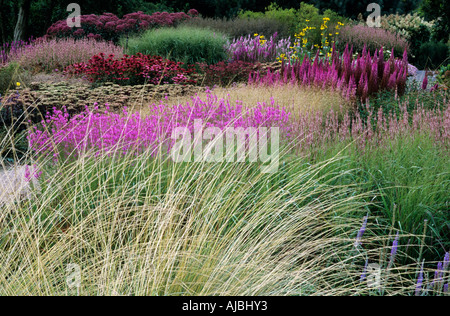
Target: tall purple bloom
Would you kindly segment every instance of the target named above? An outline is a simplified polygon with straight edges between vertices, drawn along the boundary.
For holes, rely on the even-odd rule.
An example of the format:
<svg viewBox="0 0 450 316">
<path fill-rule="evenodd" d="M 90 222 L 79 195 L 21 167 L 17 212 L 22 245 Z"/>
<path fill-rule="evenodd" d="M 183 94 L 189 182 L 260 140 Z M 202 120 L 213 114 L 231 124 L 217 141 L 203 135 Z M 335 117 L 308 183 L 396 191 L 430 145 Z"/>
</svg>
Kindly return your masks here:
<svg viewBox="0 0 450 316">
<path fill-rule="evenodd" d="M 428 81 L 427 74 L 425 74 L 424 79 L 422 83 L 422 89 L 425 90 L 427 89 Z"/>
<path fill-rule="evenodd" d="M 445 271 L 448 267 L 450 264 L 450 253 L 448 252 L 447 251 L 444 257 L 443 266 L 443 270 Z"/>
<path fill-rule="evenodd" d="M 393 242 L 390 255 L 390 259 L 389 266 L 391 266 L 395 260 L 396 254 L 397 254 L 399 238 L 399 233 L 398 231 L 395 240 Z"/>
<path fill-rule="evenodd" d="M 368 264 L 368 260 L 366 260 L 363 272 L 361 275 L 360 280 L 360 282 L 363 282 L 365 280 L 367 273 Z"/>
<path fill-rule="evenodd" d="M 422 263 L 418 278 L 416 285 L 415 294 L 415 296 L 420 296 L 422 290 L 423 280 L 424 279 L 423 274 L 423 263 Z"/>
<path fill-rule="evenodd" d="M 360 245 L 361 245 L 361 239 L 366 229 L 368 217 L 368 215 L 364 217 L 362 226 L 358 232 L 356 240 L 354 245 L 357 247 Z"/>
</svg>

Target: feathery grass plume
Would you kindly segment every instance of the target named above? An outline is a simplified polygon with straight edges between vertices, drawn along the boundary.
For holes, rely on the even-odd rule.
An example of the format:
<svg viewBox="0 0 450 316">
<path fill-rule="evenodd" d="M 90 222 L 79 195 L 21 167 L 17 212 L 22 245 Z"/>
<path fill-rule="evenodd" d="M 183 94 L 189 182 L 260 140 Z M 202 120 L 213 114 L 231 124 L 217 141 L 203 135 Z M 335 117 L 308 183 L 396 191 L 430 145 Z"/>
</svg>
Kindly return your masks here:
<svg viewBox="0 0 450 316">
<path fill-rule="evenodd" d="M 69 38 L 65 39 L 58 39 L 46 40 L 42 38 L 18 50 L 8 58 L 12 61 L 17 61 L 24 69 L 36 72 L 42 71 L 51 73 L 57 69 L 61 71 L 67 66 L 78 63 L 88 62 L 91 57 L 97 54 L 102 53 L 108 55 L 112 54 L 119 58 L 123 56 L 123 49 L 110 42 L 98 41 L 91 39 L 81 39 L 77 40 Z"/>
</svg>

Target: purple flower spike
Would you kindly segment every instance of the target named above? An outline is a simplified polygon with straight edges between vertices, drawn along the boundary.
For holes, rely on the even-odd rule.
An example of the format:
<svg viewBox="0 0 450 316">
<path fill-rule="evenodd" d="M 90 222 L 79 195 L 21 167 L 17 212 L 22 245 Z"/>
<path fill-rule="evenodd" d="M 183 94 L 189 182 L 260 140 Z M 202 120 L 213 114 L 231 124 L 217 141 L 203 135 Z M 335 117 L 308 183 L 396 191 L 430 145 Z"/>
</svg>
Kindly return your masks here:
<svg viewBox="0 0 450 316">
<path fill-rule="evenodd" d="M 368 217 L 368 215 L 364 217 L 362 226 L 361 227 L 359 231 L 354 245 L 357 247 L 360 245 L 361 245 L 361 239 L 366 229 Z"/>
<path fill-rule="evenodd" d="M 426 73 L 422 84 L 422 89 L 425 90 L 427 89 L 428 81 L 427 75 Z"/>
<path fill-rule="evenodd" d="M 361 275 L 360 282 L 363 282 L 364 281 L 366 277 L 368 264 L 368 260 L 366 260 L 363 272 Z"/>
<path fill-rule="evenodd" d="M 395 260 L 396 254 L 397 254 L 398 246 L 399 236 L 399 232 L 397 232 L 397 234 L 392 246 L 390 255 L 390 259 L 389 266 L 391 266 Z"/>
<path fill-rule="evenodd" d="M 450 263 L 450 253 L 448 252 L 447 251 L 444 257 L 443 266 L 443 270 L 445 271 L 448 267 Z"/>
<path fill-rule="evenodd" d="M 415 295 L 416 296 L 420 296 L 422 290 L 423 280 L 423 263 L 421 266 L 421 270 L 420 270 L 418 279 L 416 284 Z"/>
</svg>

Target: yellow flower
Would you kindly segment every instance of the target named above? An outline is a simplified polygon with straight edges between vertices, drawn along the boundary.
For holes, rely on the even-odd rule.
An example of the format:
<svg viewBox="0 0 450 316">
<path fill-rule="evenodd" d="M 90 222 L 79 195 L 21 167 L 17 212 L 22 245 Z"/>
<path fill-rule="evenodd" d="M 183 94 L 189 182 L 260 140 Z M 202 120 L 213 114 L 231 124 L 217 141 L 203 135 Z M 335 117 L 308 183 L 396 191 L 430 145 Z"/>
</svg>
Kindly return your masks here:
<svg viewBox="0 0 450 316">
<path fill-rule="evenodd" d="M 20 85 L 20 82 L 16 82 L 16 86 L 19 87 L 20 87 L 21 83 Z"/>
<path fill-rule="evenodd" d="M 261 35 L 260 38 L 263 39 L 264 39 L 264 35 Z"/>
<path fill-rule="evenodd" d="M 258 36 L 258 33 L 255 33 L 254 35 L 255 37 Z"/>
</svg>

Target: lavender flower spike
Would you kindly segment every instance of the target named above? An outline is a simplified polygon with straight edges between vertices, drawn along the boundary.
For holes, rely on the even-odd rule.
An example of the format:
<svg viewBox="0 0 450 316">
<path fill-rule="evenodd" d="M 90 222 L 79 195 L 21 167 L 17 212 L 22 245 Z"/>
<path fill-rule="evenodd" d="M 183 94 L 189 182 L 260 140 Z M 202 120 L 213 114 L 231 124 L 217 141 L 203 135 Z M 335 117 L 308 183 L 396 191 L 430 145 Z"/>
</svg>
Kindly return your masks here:
<svg viewBox="0 0 450 316">
<path fill-rule="evenodd" d="M 444 257 L 443 265 L 443 269 L 444 271 L 449 267 L 450 263 L 450 253 L 448 252 L 447 251 Z"/>
<path fill-rule="evenodd" d="M 421 270 L 420 270 L 418 279 L 416 284 L 415 295 L 416 296 L 420 296 L 422 289 L 423 279 L 423 263 L 421 266 Z"/>
<path fill-rule="evenodd" d="M 368 215 L 364 217 L 362 226 L 361 227 L 356 238 L 355 244 L 354 245 L 356 249 L 360 244 L 361 246 L 361 239 L 366 229 L 368 217 Z"/>
<path fill-rule="evenodd" d="M 395 260 L 396 254 L 397 254 L 398 246 L 399 236 L 399 232 L 397 232 L 397 234 L 392 246 L 390 255 L 390 259 L 389 266 L 391 266 Z"/>
</svg>

